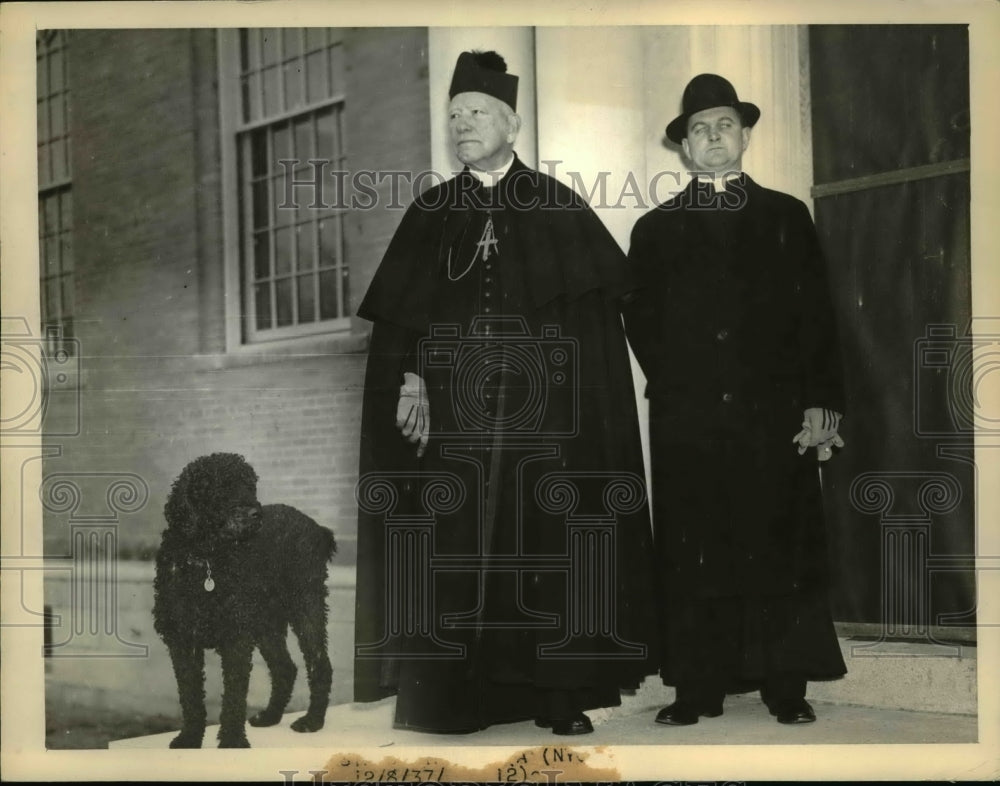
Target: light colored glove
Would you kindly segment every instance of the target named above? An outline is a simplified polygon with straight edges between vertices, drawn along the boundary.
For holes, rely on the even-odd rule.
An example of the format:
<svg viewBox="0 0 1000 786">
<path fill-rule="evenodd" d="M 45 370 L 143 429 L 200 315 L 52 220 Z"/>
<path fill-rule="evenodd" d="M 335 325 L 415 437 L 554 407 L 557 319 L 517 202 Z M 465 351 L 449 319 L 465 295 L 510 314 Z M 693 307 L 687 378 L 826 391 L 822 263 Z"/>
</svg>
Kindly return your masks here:
<svg viewBox="0 0 1000 786">
<path fill-rule="evenodd" d="M 831 459 L 833 447 L 844 447 L 845 443 L 837 432 L 842 418 L 842 414 L 829 409 L 819 408 L 810 408 L 805 410 L 801 431 L 793 437 L 793 442 L 798 444 L 798 455 L 804 454 L 809 447 L 816 447 L 818 461 L 825 461 Z"/>
<path fill-rule="evenodd" d="M 430 428 L 429 405 L 425 384 L 422 378 L 412 372 L 405 372 L 397 407 L 396 426 L 408 441 L 418 445 L 416 456 L 420 457 L 424 454 L 429 438 Z"/>
</svg>

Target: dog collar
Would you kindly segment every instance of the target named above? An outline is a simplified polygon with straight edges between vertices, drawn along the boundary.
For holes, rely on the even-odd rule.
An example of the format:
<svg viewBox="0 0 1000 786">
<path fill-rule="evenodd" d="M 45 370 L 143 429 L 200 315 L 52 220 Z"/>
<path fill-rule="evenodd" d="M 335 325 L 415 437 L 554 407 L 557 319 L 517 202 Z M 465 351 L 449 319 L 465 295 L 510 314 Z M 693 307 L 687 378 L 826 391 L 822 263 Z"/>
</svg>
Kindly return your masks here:
<svg viewBox="0 0 1000 786">
<path fill-rule="evenodd" d="M 203 566 L 206 570 L 206 577 L 203 583 L 204 590 L 211 593 L 215 588 L 215 582 L 212 576 L 210 561 L 206 558 L 200 558 L 188 555 L 185 561 L 186 566 Z"/>
</svg>

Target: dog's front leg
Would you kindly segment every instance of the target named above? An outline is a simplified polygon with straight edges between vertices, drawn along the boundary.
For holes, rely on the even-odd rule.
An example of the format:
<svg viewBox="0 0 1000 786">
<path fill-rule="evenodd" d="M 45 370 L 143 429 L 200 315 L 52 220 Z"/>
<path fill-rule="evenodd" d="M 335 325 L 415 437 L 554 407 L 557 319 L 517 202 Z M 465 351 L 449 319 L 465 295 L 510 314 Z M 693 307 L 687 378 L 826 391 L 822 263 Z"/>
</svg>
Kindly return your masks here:
<svg viewBox="0 0 1000 786">
<path fill-rule="evenodd" d="M 170 743 L 170 748 L 201 748 L 206 722 L 206 714 L 204 688 L 204 649 L 192 643 L 184 643 L 168 647 L 177 683 L 182 713 L 182 730 Z"/>
<path fill-rule="evenodd" d="M 247 696 L 252 665 L 253 641 L 241 638 L 227 644 L 219 649 L 223 676 L 223 696 L 220 720 L 219 748 L 249 748 L 250 744 L 246 737 L 245 728 L 247 709 Z"/>
</svg>

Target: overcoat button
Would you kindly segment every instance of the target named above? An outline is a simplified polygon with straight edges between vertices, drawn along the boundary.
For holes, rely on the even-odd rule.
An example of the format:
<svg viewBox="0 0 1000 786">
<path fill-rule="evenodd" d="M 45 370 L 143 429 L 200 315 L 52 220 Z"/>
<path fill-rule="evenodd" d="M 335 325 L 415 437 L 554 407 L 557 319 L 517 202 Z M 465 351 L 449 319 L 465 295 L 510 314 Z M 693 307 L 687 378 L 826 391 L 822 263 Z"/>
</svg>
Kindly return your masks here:
<svg viewBox="0 0 1000 786">
<path fill-rule="evenodd" d="M 733 399 L 733 393 L 727 392 L 722 395 L 722 401 L 726 403 L 731 403 Z"/>
</svg>

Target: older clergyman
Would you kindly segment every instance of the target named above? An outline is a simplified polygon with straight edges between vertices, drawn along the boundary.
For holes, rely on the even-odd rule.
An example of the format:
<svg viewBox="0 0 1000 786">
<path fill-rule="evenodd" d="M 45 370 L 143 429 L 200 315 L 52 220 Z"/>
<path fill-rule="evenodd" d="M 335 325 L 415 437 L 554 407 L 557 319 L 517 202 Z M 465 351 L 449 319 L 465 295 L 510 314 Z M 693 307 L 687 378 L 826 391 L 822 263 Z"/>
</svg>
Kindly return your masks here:
<svg viewBox="0 0 1000 786">
<path fill-rule="evenodd" d="M 633 231 L 628 259 L 642 286 L 625 312 L 627 335 L 648 380 L 656 553 L 662 573 L 663 639 L 661 677 L 676 688 L 676 701 L 656 716 L 660 724 L 685 725 L 722 714 L 725 693 L 756 688 L 780 723 L 800 723 L 816 720 L 805 697 L 808 680 L 840 677 L 846 671 L 832 623 L 826 592 L 828 573 L 818 464 L 844 443 L 836 432 L 844 409 L 839 352 L 823 261 L 812 221 L 805 205 L 791 196 L 761 187 L 742 171 L 742 157 L 761 112 L 755 104 L 740 101 L 731 83 L 716 74 L 693 77 L 683 93 L 682 113 L 667 126 L 667 138 L 681 145 L 695 176 L 684 191 L 639 219 Z"/>
<path fill-rule="evenodd" d="M 395 726 L 431 732 L 472 732 L 496 723 L 530 720 L 561 735 L 593 731 L 585 710 L 619 704 L 619 689 L 635 686 L 656 668 L 652 549 L 635 404 L 619 302 L 629 287 L 626 258 L 594 213 L 570 189 L 527 167 L 515 156 L 517 81 L 498 54 L 465 52 L 458 58 L 450 90 L 449 128 L 456 156 L 466 166 L 458 176 L 421 194 L 402 219 L 358 313 L 374 322 L 365 383 L 360 466 L 355 698 L 366 702 L 396 693 Z"/>
</svg>

